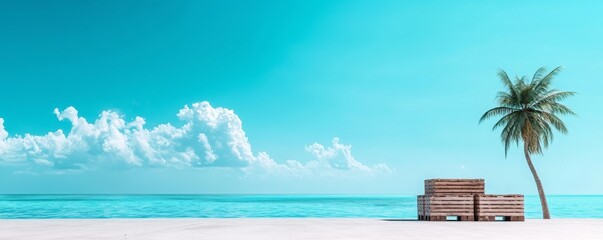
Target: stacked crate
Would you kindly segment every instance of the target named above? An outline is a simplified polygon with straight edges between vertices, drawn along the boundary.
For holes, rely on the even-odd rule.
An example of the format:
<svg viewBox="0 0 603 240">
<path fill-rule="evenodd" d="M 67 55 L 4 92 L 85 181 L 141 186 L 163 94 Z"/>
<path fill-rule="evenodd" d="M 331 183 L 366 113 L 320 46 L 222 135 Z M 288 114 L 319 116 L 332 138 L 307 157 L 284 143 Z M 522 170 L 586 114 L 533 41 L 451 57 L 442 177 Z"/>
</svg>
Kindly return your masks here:
<svg viewBox="0 0 603 240">
<path fill-rule="evenodd" d="M 449 217 L 456 217 L 457 220 L 464 221 L 474 221 L 475 217 L 474 200 L 474 194 L 485 194 L 485 185 L 483 179 L 429 179 L 425 181 L 425 195 L 418 195 L 418 214 L 419 220 L 434 221 L 445 221 Z"/>
<path fill-rule="evenodd" d="M 500 220 L 511 221 L 524 221 L 524 199 L 523 195 L 515 194 L 499 195 L 485 194 L 485 183 L 483 179 L 427 179 L 425 182 L 425 195 L 420 195 L 417 197 L 418 205 L 418 216 L 419 220 L 434 221 L 445 221 L 449 217 L 454 217 L 458 220 L 463 221 L 495 221 L 497 216 L 503 218 Z"/>
<path fill-rule="evenodd" d="M 426 179 L 425 182 L 425 194 L 428 195 L 440 196 L 449 195 L 464 195 L 485 194 L 485 183 L 483 179 Z"/>
</svg>

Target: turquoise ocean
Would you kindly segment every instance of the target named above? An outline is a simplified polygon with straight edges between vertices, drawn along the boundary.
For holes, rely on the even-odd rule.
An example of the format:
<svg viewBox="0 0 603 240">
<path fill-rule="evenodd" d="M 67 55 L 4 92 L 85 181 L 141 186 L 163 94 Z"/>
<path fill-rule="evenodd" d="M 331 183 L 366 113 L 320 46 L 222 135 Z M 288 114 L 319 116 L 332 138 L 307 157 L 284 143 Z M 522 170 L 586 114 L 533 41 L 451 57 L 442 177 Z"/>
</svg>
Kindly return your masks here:
<svg viewBox="0 0 603 240">
<path fill-rule="evenodd" d="M 417 219 L 416 196 L 378 196 L 322 195 L 0 195 L 0 218 L 5 219 L 85 218 L 265 218 L 269 217 L 280 218 L 290 217 L 337 218 L 372 218 L 395 219 Z M 550 195 L 548 199 L 552 216 L 556 218 L 603 218 L 603 195 Z M 526 196 L 525 214 L 527 218 L 541 218 L 539 201 L 537 196 Z"/>
</svg>

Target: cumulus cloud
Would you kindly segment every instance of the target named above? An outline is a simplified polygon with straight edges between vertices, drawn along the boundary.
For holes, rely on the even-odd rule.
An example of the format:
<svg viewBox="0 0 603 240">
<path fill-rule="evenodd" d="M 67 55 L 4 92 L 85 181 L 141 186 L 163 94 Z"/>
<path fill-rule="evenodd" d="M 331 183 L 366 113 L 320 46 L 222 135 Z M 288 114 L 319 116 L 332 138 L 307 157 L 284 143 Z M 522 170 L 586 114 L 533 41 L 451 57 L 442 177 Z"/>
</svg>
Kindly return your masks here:
<svg viewBox="0 0 603 240">
<path fill-rule="evenodd" d="M 39 136 L 29 134 L 12 136 L 5 130 L 4 119 L 0 118 L 0 165 L 18 165 L 36 169 L 75 170 L 103 168 L 154 167 L 172 167 L 176 168 L 195 167 L 221 167 L 238 168 L 248 173 L 263 172 L 292 175 L 305 175 L 320 172 L 332 172 L 351 171 L 368 173 L 389 172 L 388 166 L 381 164 L 369 167 L 356 160 L 351 154 L 351 146 L 340 143 L 338 138 L 334 138 L 331 146 L 325 147 L 317 142 L 305 148 L 313 156 L 313 160 L 304 163 L 294 160 L 278 162 L 273 159 L 265 152 L 254 153 L 242 126 L 240 118 L 230 109 L 218 107 L 214 108 L 207 102 L 198 102 L 180 109 L 177 115 L 180 121 L 177 126 L 167 123 L 147 129 L 145 119 L 138 117 L 129 122 L 115 111 L 103 111 L 93 123 L 80 116 L 74 107 L 69 107 L 61 111 L 55 108 L 54 113 L 59 121 L 67 121 L 71 123 L 71 128 L 67 134 L 62 129 Z"/>
<path fill-rule="evenodd" d="M 8 133 L 4 128 L 4 119 L 2 118 L 0 118 L 0 140 L 3 140 L 7 138 L 8 134 Z"/>
</svg>

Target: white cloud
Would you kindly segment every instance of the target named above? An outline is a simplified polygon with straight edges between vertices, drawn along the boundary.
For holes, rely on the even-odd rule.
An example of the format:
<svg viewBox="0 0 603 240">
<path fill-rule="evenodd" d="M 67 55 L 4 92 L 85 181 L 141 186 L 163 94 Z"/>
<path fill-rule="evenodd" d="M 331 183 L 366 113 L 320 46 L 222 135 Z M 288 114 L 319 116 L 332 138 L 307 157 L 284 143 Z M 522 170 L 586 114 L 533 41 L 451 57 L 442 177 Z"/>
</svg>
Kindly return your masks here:
<svg viewBox="0 0 603 240">
<path fill-rule="evenodd" d="M 356 169 L 369 172 L 370 168 L 355 160 L 351 153 L 351 145 L 344 145 L 339 143 L 339 138 L 334 138 L 332 141 L 332 147 L 325 148 L 323 145 L 316 143 L 305 147 L 306 151 L 310 152 L 318 161 L 322 161 L 326 163 L 333 168 L 338 169 L 342 169 L 347 170 L 352 169 Z"/>
<path fill-rule="evenodd" d="M 93 123 L 78 115 L 78 111 L 73 106 L 61 111 L 55 108 L 54 112 L 59 121 L 70 121 L 71 130 L 66 135 L 61 129 L 39 136 L 29 134 L 10 136 L 4 127 L 4 119 L 0 118 L 0 164 L 24 166 L 28 168 L 61 170 L 136 167 L 224 167 L 239 168 L 248 173 L 258 172 L 288 175 L 306 175 L 319 173 L 336 174 L 343 171 L 368 173 L 389 172 L 387 166 L 381 164 L 369 167 L 356 160 L 351 153 L 351 146 L 341 144 L 338 138 L 334 138 L 331 146 L 325 147 L 317 142 L 305 148 L 315 159 L 304 163 L 294 160 L 288 160 L 281 163 L 274 160 L 265 152 L 254 154 L 242 126 L 242 121 L 232 110 L 220 107 L 214 108 L 207 102 L 199 102 L 183 108 L 176 114 L 180 120 L 178 127 L 168 123 L 145 129 L 145 120 L 139 116 L 129 123 L 115 111 L 103 111 Z"/>
<path fill-rule="evenodd" d="M 265 152 L 260 152 L 258 156 L 252 164 L 244 169 L 247 173 L 252 174 L 259 172 L 267 172 L 280 175 L 308 176 L 310 175 L 314 176 L 318 175 L 323 176 L 339 176 L 351 173 L 356 174 L 370 174 L 387 173 L 391 172 L 388 166 L 382 163 L 369 167 L 356 160 L 352 155 L 351 150 L 351 145 L 344 145 L 339 142 L 339 138 L 335 137 L 332 141 L 332 146 L 325 147 L 317 142 L 305 147 L 307 152 L 311 153 L 314 159 L 305 163 L 294 160 L 288 160 L 281 164 L 277 163 Z"/>
<path fill-rule="evenodd" d="M 0 118 L 0 141 L 1 141 L 7 138 L 8 134 L 8 133 L 4 128 L 4 119 L 2 118 Z"/>
</svg>

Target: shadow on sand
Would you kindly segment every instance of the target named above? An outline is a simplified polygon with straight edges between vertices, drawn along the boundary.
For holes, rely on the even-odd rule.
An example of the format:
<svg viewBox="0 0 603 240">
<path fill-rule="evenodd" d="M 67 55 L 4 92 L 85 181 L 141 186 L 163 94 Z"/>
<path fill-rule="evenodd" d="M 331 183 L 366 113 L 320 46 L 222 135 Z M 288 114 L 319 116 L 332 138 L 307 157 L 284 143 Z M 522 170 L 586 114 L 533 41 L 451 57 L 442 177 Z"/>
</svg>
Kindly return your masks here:
<svg viewBox="0 0 603 240">
<path fill-rule="evenodd" d="M 380 219 L 383 221 L 400 221 L 404 222 L 411 221 L 419 221 L 416 219 Z"/>
</svg>

